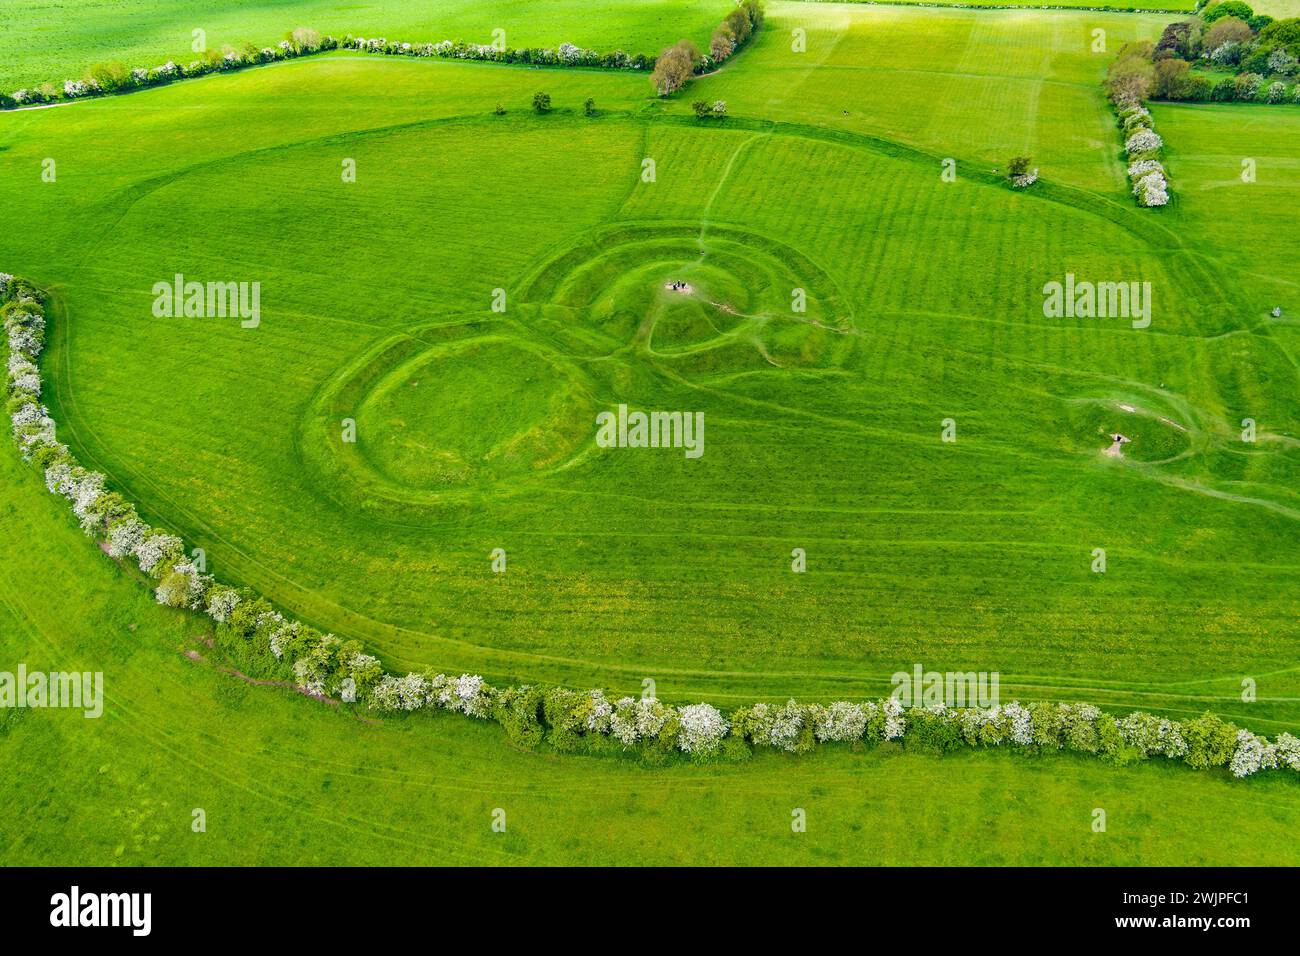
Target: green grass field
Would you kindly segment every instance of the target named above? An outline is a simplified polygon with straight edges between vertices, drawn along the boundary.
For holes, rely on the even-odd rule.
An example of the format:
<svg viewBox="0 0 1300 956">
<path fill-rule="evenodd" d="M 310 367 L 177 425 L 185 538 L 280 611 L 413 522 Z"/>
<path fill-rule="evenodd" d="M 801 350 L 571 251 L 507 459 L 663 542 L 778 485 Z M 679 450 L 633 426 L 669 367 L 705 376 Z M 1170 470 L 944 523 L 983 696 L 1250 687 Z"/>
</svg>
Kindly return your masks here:
<svg viewBox="0 0 1300 956">
<path fill-rule="evenodd" d="M 1087 8 L 1090 12 L 1096 9 L 1111 9 L 1121 11 L 1193 11 L 1196 5 L 1195 0 L 1045 0 L 1041 3 L 1033 3 L 1028 0 L 951 0 L 873 0 L 846 0 L 872 5 L 940 7 L 944 6 L 990 8 L 1006 7 L 1010 8 L 1057 9 Z M 820 3 L 824 0 L 805 0 L 811 3 Z M 1283 4 L 1287 0 L 1278 0 Z"/>
<path fill-rule="evenodd" d="M 885 748 L 861 752 L 832 748 L 809 758 L 763 755 L 743 764 L 648 769 L 633 761 L 523 753 L 504 745 L 499 728 L 455 717 L 365 722 L 277 688 L 251 686 L 222 671 L 188 617 L 156 607 L 145 590 L 95 551 L 12 455 L 0 459 L 0 655 L 39 666 L 106 670 L 105 716 L 90 722 L 74 712 L 6 711 L 0 718 L 0 752 L 11 771 L 0 782 L 0 857 L 7 865 L 613 865 L 1170 864 L 1294 864 L 1293 834 L 1300 818 L 1296 787 L 1284 778 L 1236 781 L 1154 764 L 1119 770 L 1092 760 L 1065 756 L 1030 760 L 993 752 L 938 759 Z M 807 833 L 790 832 L 791 809 L 808 812 Z M 1092 810 L 1107 809 L 1107 833 L 1091 832 Z M 491 832 L 491 813 L 506 810 L 506 833 Z M 206 811 L 206 833 L 190 829 L 195 807 Z M 33 540 L 41 541 L 43 565 L 30 562 Z M 210 657 L 191 661 L 186 649 Z"/>
<path fill-rule="evenodd" d="M 81 0 L 72 8 L 38 0 L 9 0 L 0 11 L 0 81 L 1 89 L 80 77 L 96 62 L 117 58 L 129 66 L 153 66 L 170 58 L 182 63 L 194 58 L 194 30 L 202 30 L 209 49 L 247 41 L 262 45 L 278 41 L 299 26 L 337 35 L 378 36 L 415 42 L 434 42 L 447 39 L 489 44 L 493 29 L 505 30 L 505 42 L 511 47 L 550 46 L 571 42 L 601 51 L 619 49 L 629 53 L 654 53 L 683 35 L 704 45 L 726 8 L 708 0 L 447 0 L 416 4 L 391 0 L 346 3 L 341 0 L 229 0 L 219 4 L 198 0 Z"/>
<path fill-rule="evenodd" d="M 646 76 L 333 54 L 66 107 L 0 114 L 0 206 L 19 227 L 0 232 L 0 266 L 50 290 L 55 321 L 44 370 L 61 437 L 160 524 L 206 550 L 210 570 L 324 629 L 359 639 L 393 670 L 420 667 L 633 692 L 649 677 L 672 703 L 881 697 L 898 669 L 1000 671 L 1004 698 L 1075 699 L 1184 717 L 1211 709 L 1267 734 L 1298 729 L 1299 307 L 1288 235 L 1300 186 L 1300 113 L 1262 106 L 1158 106 L 1176 203 L 1139 211 L 1128 198 L 1119 138 L 1098 82 L 1123 41 L 1157 37 L 1169 16 L 777 3 L 753 48 L 668 102 L 653 98 Z M 48 794 L 75 817 L 37 824 L 38 808 L 0 818 L 6 861 L 207 862 L 1294 863 L 1295 784 L 1055 758 L 832 751 L 805 760 L 764 755 L 744 765 L 648 770 L 629 761 L 516 753 L 494 728 L 452 718 L 367 724 L 277 689 L 246 686 L 209 660 L 195 622 L 173 616 L 99 554 L 7 454 L 0 629 L 6 654 L 104 664 L 111 710 L 88 735 L 32 715 L 8 722 L 0 747 L 17 762 L 82 767 Z M 710 28 L 723 12 L 703 4 L 610 5 L 607 18 L 560 1 L 536 41 L 647 48 Z M 594 414 L 617 406 L 705 412 L 705 455 L 596 448 Z M 262 323 L 152 317 L 152 285 L 174 276 L 262 283 Z M 1044 318 L 1042 286 L 1065 277 L 1152 283 L 1152 320 Z M 227 23 L 270 38 L 301 21 L 342 32 L 327 3 L 226 8 Z M 438 18 L 389 22 L 378 5 L 354 29 L 436 39 Z M 1025 194 L 1009 190 L 997 170 L 1029 151 L 1043 178 Z M 826 823 L 791 843 L 790 807 L 824 807 Z M 726 100 L 731 118 L 704 126 L 687 109 L 694 98 Z M 96 828 L 125 787 L 150 804 Z M 201 838 L 187 831 L 190 806 L 230 821 Z M 82 39 L 58 57 L 93 61 L 112 35 Z M 1113 804 L 1126 824 L 1093 835 L 1088 813 Z M 486 824 L 496 805 L 521 824 L 497 842 Z M 489 23 L 486 12 L 450 3 L 448 23 Z M 1101 455 L 1114 430 L 1133 438 L 1120 462 Z M 23 555 L 46 534 L 56 557 L 44 568 Z M 527 108 L 536 89 L 549 91 L 558 111 L 539 117 Z M 791 549 L 807 549 L 808 574 L 790 573 Z M 1244 417 L 1259 422 L 1259 442 L 1238 440 Z M 1239 181 L 1243 157 L 1257 159 L 1258 182 Z M 1243 678 L 1259 682 L 1259 702 L 1240 701 Z M 492 574 L 488 554 L 500 546 L 510 570 Z M 1094 28 L 1106 31 L 1108 55 L 1090 51 Z M 1107 550 L 1107 573 L 1091 573 L 1094 548 Z M 957 442 L 939 440 L 944 418 L 957 420 Z M 356 444 L 339 440 L 345 418 L 357 422 Z M 657 8 L 689 7 L 665 27 Z M 268 826 L 292 835 L 259 845 Z"/>
</svg>

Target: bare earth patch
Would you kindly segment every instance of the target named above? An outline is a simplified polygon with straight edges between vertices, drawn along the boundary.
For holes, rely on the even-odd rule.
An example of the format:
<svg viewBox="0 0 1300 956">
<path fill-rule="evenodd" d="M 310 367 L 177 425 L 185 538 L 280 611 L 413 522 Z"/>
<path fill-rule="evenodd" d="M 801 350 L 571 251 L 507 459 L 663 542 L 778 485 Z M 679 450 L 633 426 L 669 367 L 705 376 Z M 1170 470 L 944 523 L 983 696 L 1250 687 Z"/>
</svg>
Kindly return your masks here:
<svg viewBox="0 0 1300 956">
<path fill-rule="evenodd" d="M 1119 433 L 1111 434 L 1112 444 L 1102 452 L 1104 456 L 1118 458 L 1123 457 L 1122 446 L 1131 441 L 1129 438 Z"/>
</svg>

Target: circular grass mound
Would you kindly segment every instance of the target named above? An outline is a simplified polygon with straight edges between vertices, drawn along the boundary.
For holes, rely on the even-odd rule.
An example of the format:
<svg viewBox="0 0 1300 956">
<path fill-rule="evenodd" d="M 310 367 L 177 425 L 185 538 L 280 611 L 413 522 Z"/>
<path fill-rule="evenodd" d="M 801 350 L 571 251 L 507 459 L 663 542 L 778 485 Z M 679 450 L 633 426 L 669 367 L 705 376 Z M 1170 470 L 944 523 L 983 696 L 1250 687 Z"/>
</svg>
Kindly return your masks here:
<svg viewBox="0 0 1300 956">
<path fill-rule="evenodd" d="M 836 340 L 853 330 L 853 313 L 831 277 L 808 257 L 781 242 L 748 230 L 690 222 L 616 223 L 583 235 L 535 267 L 522 283 L 521 300 L 567 316 L 569 323 L 599 337 L 611 350 L 632 345 L 655 360 L 681 360 L 677 371 L 712 371 L 731 366 L 816 364 L 827 359 Z"/>
<path fill-rule="evenodd" d="M 559 359 L 517 341 L 494 337 L 472 339 L 431 348 L 398 365 L 376 382 L 357 412 L 358 450 L 380 474 L 405 487 L 431 489 L 462 482 L 494 480 L 551 466 L 571 454 L 586 439 L 595 408 L 580 380 Z"/>
<path fill-rule="evenodd" d="M 1068 417 L 1071 436 L 1079 451 L 1153 464 L 1168 462 L 1191 452 L 1193 444 L 1189 427 L 1170 416 L 1125 400 L 1084 399 L 1069 404 Z"/>
</svg>

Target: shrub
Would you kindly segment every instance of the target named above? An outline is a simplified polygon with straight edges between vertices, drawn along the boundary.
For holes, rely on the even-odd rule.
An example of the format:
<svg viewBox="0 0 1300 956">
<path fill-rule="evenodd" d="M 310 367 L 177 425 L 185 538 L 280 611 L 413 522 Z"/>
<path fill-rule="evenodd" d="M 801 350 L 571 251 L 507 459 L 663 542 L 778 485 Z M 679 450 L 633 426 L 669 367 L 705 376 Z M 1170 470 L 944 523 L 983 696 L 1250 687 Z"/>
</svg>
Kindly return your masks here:
<svg viewBox="0 0 1300 956">
<path fill-rule="evenodd" d="M 1300 17 L 1291 17 L 1280 20 L 1270 22 L 1259 27 L 1259 41 L 1261 45 L 1269 47 L 1283 47 L 1295 56 L 1300 57 Z"/>
<path fill-rule="evenodd" d="M 811 705 L 809 709 L 814 728 L 814 735 L 818 741 L 835 741 L 846 742 L 860 740 L 867 730 L 869 717 L 867 710 L 863 705 L 847 702 L 836 702 L 827 706 Z"/>
<path fill-rule="evenodd" d="M 1168 192 L 1168 183 L 1162 171 L 1151 171 L 1134 180 L 1133 187 L 1134 194 L 1138 199 L 1139 204 L 1145 207 L 1159 207 L 1167 204 L 1169 199 Z"/>
<path fill-rule="evenodd" d="M 206 587 L 205 576 L 199 574 L 192 564 L 185 561 L 174 562 L 161 576 L 159 584 L 155 591 L 156 600 L 164 606 L 197 610 L 202 607 L 204 594 Z"/>
<path fill-rule="evenodd" d="M 183 541 L 179 538 L 156 529 L 148 532 L 135 548 L 134 553 L 141 571 L 154 577 L 158 578 L 168 566 L 179 560 L 183 554 Z"/>
<path fill-rule="evenodd" d="M 1154 172 L 1164 175 L 1164 169 L 1162 165 L 1158 160 L 1149 159 L 1135 162 L 1129 165 L 1127 172 L 1131 179 L 1136 180 L 1147 174 Z"/>
<path fill-rule="evenodd" d="M 594 98 L 588 97 L 583 103 L 584 115 L 590 117 L 595 116 L 597 112 Z"/>
<path fill-rule="evenodd" d="M 1108 715 L 1100 715 L 1095 722 L 1099 752 L 1106 761 L 1119 765 L 1128 765 L 1144 758 L 1145 754 L 1127 743 L 1116 720 Z"/>
<path fill-rule="evenodd" d="M 1161 137 L 1151 129 L 1140 129 L 1126 140 L 1124 149 L 1128 154 L 1145 153 L 1159 150 L 1164 145 Z"/>
<path fill-rule="evenodd" d="M 1200 769 L 1227 765 L 1232 758 L 1236 748 L 1237 728 L 1209 712 L 1183 725 L 1183 736 L 1188 747 L 1183 760 L 1191 766 Z"/>
<path fill-rule="evenodd" d="M 717 753 L 729 728 L 728 723 L 717 709 L 706 703 L 702 703 L 678 708 L 679 727 L 676 744 L 681 751 L 699 756 L 710 756 Z"/>
<path fill-rule="evenodd" d="M 231 615 L 242 599 L 234 589 L 223 585 L 218 585 L 211 588 L 206 595 L 206 611 L 213 620 L 222 623 L 228 621 Z"/>
<path fill-rule="evenodd" d="M 320 49 L 322 44 L 321 36 L 317 31 L 307 28 L 298 28 L 287 34 L 285 38 L 291 45 L 295 53 L 312 53 Z"/>
<path fill-rule="evenodd" d="M 134 85 L 131 72 L 121 63 L 117 61 L 95 64 L 88 72 L 86 79 L 87 84 L 105 93 L 112 93 Z"/>
<path fill-rule="evenodd" d="M 1151 114 L 1144 108 L 1139 107 L 1124 112 L 1120 116 L 1121 125 L 1126 139 L 1138 130 L 1151 128 L 1152 120 Z"/>
<path fill-rule="evenodd" d="M 535 112 L 539 114 L 544 114 L 551 111 L 551 98 L 548 93 L 540 91 L 534 94 L 532 101 L 532 105 Z"/>
<path fill-rule="evenodd" d="M 1211 100 L 1218 102 L 1227 102 L 1236 99 L 1236 82 L 1234 77 L 1225 77 L 1215 84 L 1211 93 Z"/>
<path fill-rule="evenodd" d="M 1101 714 L 1095 706 L 1087 704 L 1064 704 L 1060 705 L 1062 722 L 1061 737 L 1062 744 L 1068 749 L 1088 753 L 1096 753 L 1100 748 L 1100 740 L 1097 727 L 1097 721 Z"/>
<path fill-rule="evenodd" d="M 656 738 L 666 725 L 670 713 L 669 709 L 655 698 L 638 698 L 624 697 L 615 703 L 610 716 L 610 735 L 628 747 Z"/>
<path fill-rule="evenodd" d="M 1279 47 L 1272 50 L 1267 59 L 1267 68 L 1271 73 L 1288 77 L 1296 74 L 1300 61 L 1297 57 L 1284 48 Z"/>
<path fill-rule="evenodd" d="M 1280 82 L 1274 82 L 1268 87 L 1265 100 L 1269 103 L 1280 103 L 1285 101 L 1286 95 L 1286 88 L 1284 83 Z"/>
<path fill-rule="evenodd" d="M 544 728 L 539 718 L 545 695 L 540 690 L 527 686 L 504 688 L 496 692 L 491 714 L 505 729 L 508 738 L 517 745 L 532 748 L 540 744 L 544 736 Z"/>
<path fill-rule="evenodd" d="M 1257 99 L 1263 82 L 1263 77 L 1255 73 L 1246 73 L 1236 77 L 1234 82 L 1235 92 L 1235 98 L 1240 101 L 1253 101 Z"/>
<path fill-rule="evenodd" d="M 1235 777 L 1242 778 L 1264 769 L 1275 769 L 1278 765 L 1278 754 L 1276 748 L 1265 739 L 1243 729 L 1237 732 L 1235 749 L 1228 768 Z"/>
<path fill-rule="evenodd" d="M 386 675 L 376 684 L 369 696 L 369 706 L 374 709 L 392 712 L 407 712 L 416 710 L 424 706 L 428 700 L 428 681 L 423 677 L 415 673 L 408 673 L 404 678 Z"/>
<path fill-rule="evenodd" d="M 961 735 L 953 719 L 945 711 L 923 708 L 912 708 L 906 714 L 907 728 L 903 739 L 906 747 L 927 753 L 940 754 L 956 748 L 961 742 Z"/>
<path fill-rule="evenodd" d="M 564 752 L 576 750 L 586 729 L 585 709 L 588 698 L 584 694 L 564 688 L 556 687 L 547 690 L 543 695 L 541 705 L 542 722 L 547 729 L 547 740 L 557 750 Z"/>
<path fill-rule="evenodd" d="M 110 556 L 118 559 L 134 554 L 142 543 L 150 529 L 133 514 L 119 519 L 109 527 L 107 539 L 107 552 Z"/>
<path fill-rule="evenodd" d="M 1178 87 L 1173 93 L 1171 98 L 1181 100 L 1200 102 L 1206 101 L 1210 99 L 1215 84 L 1211 78 L 1198 73 L 1192 73 L 1185 76 Z"/>
</svg>

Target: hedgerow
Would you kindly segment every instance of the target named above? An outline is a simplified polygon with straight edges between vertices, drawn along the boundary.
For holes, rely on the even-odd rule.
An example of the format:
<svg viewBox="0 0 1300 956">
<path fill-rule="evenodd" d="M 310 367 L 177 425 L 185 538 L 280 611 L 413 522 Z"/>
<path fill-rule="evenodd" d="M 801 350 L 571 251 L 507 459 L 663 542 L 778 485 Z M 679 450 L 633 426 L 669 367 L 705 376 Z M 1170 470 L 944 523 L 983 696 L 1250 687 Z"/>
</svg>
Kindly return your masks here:
<svg viewBox="0 0 1300 956">
<path fill-rule="evenodd" d="M 43 296 L 32 284 L 0 272 L 0 315 L 5 329 L 6 401 L 13 438 L 23 459 L 41 471 L 48 490 L 66 499 L 83 532 L 118 561 L 133 561 L 160 604 L 209 617 L 219 646 L 234 663 L 260 676 L 282 680 L 311 695 L 342 699 L 360 708 L 396 718 L 418 712 L 448 712 L 500 724 L 511 741 L 525 747 L 551 746 L 560 752 L 626 750 L 653 764 L 676 754 L 685 759 L 742 759 L 759 747 L 798 755 L 832 742 L 866 747 L 892 742 L 936 754 L 964 748 L 1004 747 L 1025 754 L 1069 750 L 1121 764 L 1157 757 L 1180 761 L 1196 769 L 1225 768 L 1238 778 L 1273 769 L 1300 773 L 1300 739 L 1284 731 L 1271 741 L 1208 713 L 1184 723 L 1137 711 L 1117 718 L 1088 703 L 1013 702 L 990 708 L 905 708 L 898 699 L 775 704 L 760 702 L 725 713 L 705 701 L 676 707 L 651 696 L 609 699 L 603 691 L 529 685 L 494 687 L 475 674 L 451 675 L 432 671 L 391 674 L 357 642 L 343 639 L 287 617 L 251 589 L 231 587 L 202 572 L 187 555 L 181 537 L 145 524 L 132 505 L 108 488 L 105 475 L 85 469 L 57 438 L 55 423 L 40 400 L 41 384 L 37 369 L 47 330 Z"/>
<path fill-rule="evenodd" d="M 386 38 L 322 35 L 314 30 L 299 27 L 274 46 L 260 48 L 250 43 L 207 51 L 186 65 L 170 61 L 155 67 L 130 69 L 117 62 L 96 64 L 81 78 L 20 89 L 8 94 L 0 93 L 0 110 L 20 108 L 130 92 L 215 73 L 227 73 L 275 62 L 304 57 L 340 49 L 373 54 L 466 60 L 538 66 L 644 71 L 654 70 L 657 58 L 651 54 L 629 54 L 619 50 L 601 53 L 566 42 L 553 49 L 537 47 L 516 48 L 449 40 L 433 43 L 390 40 Z M 758 0 L 747 0 L 732 12 L 714 34 L 710 51 L 692 62 L 691 67 L 696 74 L 710 72 L 740 49 L 763 24 L 763 12 Z"/>
<path fill-rule="evenodd" d="M 1128 162 L 1127 171 L 1134 195 L 1141 207 L 1157 207 L 1166 205 L 1170 198 L 1167 172 L 1160 160 L 1163 140 L 1155 130 L 1152 115 L 1144 104 L 1155 75 L 1150 62 L 1152 44 L 1147 40 L 1124 45 L 1108 70 L 1106 84 L 1108 96 L 1116 113 L 1116 119 L 1124 137 L 1124 148 Z"/>
</svg>

